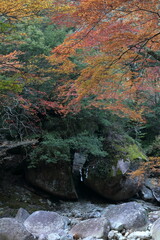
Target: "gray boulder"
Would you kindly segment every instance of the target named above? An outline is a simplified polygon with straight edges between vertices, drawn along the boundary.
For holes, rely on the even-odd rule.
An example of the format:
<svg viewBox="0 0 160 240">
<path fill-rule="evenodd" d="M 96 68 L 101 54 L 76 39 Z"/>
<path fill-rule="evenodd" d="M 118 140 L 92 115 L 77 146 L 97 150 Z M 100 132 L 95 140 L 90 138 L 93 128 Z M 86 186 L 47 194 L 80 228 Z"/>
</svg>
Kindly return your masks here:
<svg viewBox="0 0 160 240">
<path fill-rule="evenodd" d="M 33 213 L 25 220 L 24 225 L 28 231 L 34 235 L 36 237 L 44 236 L 45 237 L 52 233 L 57 233 L 57 234 L 63 229 L 65 229 L 68 223 L 67 219 L 69 218 L 61 216 L 57 213 L 48 211 L 37 211 Z"/>
<path fill-rule="evenodd" d="M 129 137 L 121 136 L 120 139 L 106 139 L 104 142 L 104 150 L 109 153 L 106 157 L 102 157 L 98 159 L 94 156 L 89 156 L 89 157 L 84 165 L 83 170 L 83 178 L 84 184 L 107 199 L 117 201 L 126 200 L 134 196 L 138 192 L 141 187 L 143 183 L 144 179 L 142 175 L 136 176 L 138 175 L 131 174 L 139 168 L 141 162 L 147 160 L 147 158 L 135 143 Z"/>
<path fill-rule="evenodd" d="M 126 229 L 138 229 L 143 227 L 146 226 L 147 222 L 148 222 L 146 210 L 143 208 L 141 204 L 134 202 L 127 202 L 129 203 L 125 203 L 112 206 L 105 209 L 103 216 L 107 218 L 109 221 L 111 225 L 111 229 L 119 230 Z"/>
<path fill-rule="evenodd" d="M 159 202 L 160 202 L 160 186 L 159 179 L 157 178 L 147 178 L 145 181 L 143 188 L 140 191 L 140 193 L 143 199 L 145 200 L 149 200 L 153 201 L 155 200 Z"/>
<path fill-rule="evenodd" d="M 77 200 L 78 198 L 73 181 L 72 177 L 71 166 L 70 162 L 64 161 L 59 161 L 61 162 L 47 164 L 43 163 L 39 164 L 38 167 L 34 168 L 28 168 L 25 175 L 27 180 L 34 186 L 38 187 L 43 190 L 53 195 L 54 196 L 64 199 L 73 200 Z"/>
<path fill-rule="evenodd" d="M 160 218 L 156 220 L 153 224 L 151 230 L 151 234 L 153 239 L 156 240 L 160 240 Z"/>
<path fill-rule="evenodd" d="M 140 190 L 139 195 L 140 193 L 141 198 L 146 201 L 154 201 L 155 199 L 153 195 L 152 190 L 144 185 Z"/>
<path fill-rule="evenodd" d="M 23 224 L 16 220 L 17 219 L 11 218 L 1 218 L 0 221 L 0 240 L 35 240 L 35 239 L 26 229 Z"/>
<path fill-rule="evenodd" d="M 80 238 L 93 237 L 98 238 L 102 238 L 107 239 L 108 233 L 110 229 L 110 226 L 108 221 L 104 217 L 102 218 L 97 218 L 93 219 L 85 220 L 74 226 L 70 231 L 70 232 L 74 237 L 78 239 L 78 237 Z"/>
</svg>

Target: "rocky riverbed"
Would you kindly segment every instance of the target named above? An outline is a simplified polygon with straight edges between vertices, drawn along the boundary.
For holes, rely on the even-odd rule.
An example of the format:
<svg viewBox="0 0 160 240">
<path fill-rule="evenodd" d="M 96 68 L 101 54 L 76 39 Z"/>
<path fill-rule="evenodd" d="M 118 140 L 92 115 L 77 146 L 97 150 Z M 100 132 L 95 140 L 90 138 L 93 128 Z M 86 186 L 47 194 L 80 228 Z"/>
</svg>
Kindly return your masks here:
<svg viewBox="0 0 160 240">
<path fill-rule="evenodd" d="M 37 206 L 37 210 L 30 214 L 22 208 L 19 209 L 17 214 L 12 214 L 12 218 L 10 217 L 10 213 L 4 215 L 7 215 L 0 219 L 0 240 L 30 240 L 34 239 L 45 240 L 71 240 L 75 239 L 92 240 L 100 239 L 117 240 L 145 240 L 154 239 L 158 240 L 160 238 L 154 238 L 152 237 L 155 232 L 153 228 L 154 223 L 160 216 L 160 207 L 150 203 L 136 200 L 120 204 L 109 204 L 105 203 L 99 204 L 94 204 L 88 201 L 72 202 L 66 202 L 60 201 L 58 204 L 47 201 L 42 203 L 41 210 L 38 210 L 39 206 Z M 45 203 L 50 211 L 46 211 Z"/>
<path fill-rule="evenodd" d="M 10 183 L 4 185 L 5 189 L 1 185 L 0 192 L 0 240 L 30 240 L 34 239 L 45 240 L 70 240 L 77 239 L 94 240 L 98 239 L 119 240 L 147 240 L 152 239 L 159 240 L 160 238 L 153 238 L 153 223 L 160 217 L 160 205 L 156 202 L 152 203 L 146 202 L 137 198 L 130 199 L 128 202 L 110 203 L 108 201 L 98 197 L 91 192 L 85 195 L 85 194 L 76 202 L 70 202 L 54 199 L 40 191 L 36 191 L 19 179 L 17 184 L 12 178 Z M 36 232 L 32 227 L 28 228 L 30 225 L 36 227 Z M 35 220 L 35 216 L 38 216 L 38 220 Z M 43 231 L 45 229 L 47 224 L 47 230 Z M 36 221 L 38 222 L 36 226 Z"/>
</svg>

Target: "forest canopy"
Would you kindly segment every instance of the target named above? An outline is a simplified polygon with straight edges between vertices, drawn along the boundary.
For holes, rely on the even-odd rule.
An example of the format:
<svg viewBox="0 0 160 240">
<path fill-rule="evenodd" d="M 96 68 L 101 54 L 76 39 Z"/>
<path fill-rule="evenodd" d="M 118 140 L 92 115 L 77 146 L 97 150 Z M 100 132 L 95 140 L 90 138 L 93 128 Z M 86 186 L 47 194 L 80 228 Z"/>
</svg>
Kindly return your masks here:
<svg viewBox="0 0 160 240">
<path fill-rule="evenodd" d="M 155 95 L 160 91 L 159 81 L 160 71 L 159 65 L 160 61 L 159 48 L 160 41 L 159 12 L 159 5 L 158 1 L 115 1 L 94 0 L 88 1 L 83 0 L 81 1 L 71 1 L 70 6 L 71 10 L 67 13 L 56 13 L 52 20 L 61 25 L 66 24 L 74 27 L 74 32 L 68 36 L 62 44 L 53 49 L 53 54 L 49 58 L 51 62 L 55 67 L 55 71 L 59 71 L 69 73 L 77 71 L 78 66 L 77 62 L 80 61 L 83 65 L 75 79 L 65 80 L 59 92 L 68 99 L 68 93 L 75 96 L 69 102 L 68 109 L 77 108 L 82 99 L 88 99 L 88 104 L 93 106 L 116 111 L 122 115 L 126 115 L 134 119 L 140 119 L 143 114 L 149 106 L 145 106 L 149 96 L 151 96 L 156 99 Z"/>
<path fill-rule="evenodd" d="M 0 4 L 0 36 L 1 42 L 0 47 L 1 51 L 0 58 L 0 104 L 3 126 L 18 132 L 17 136 L 24 136 L 30 133 L 37 133 L 44 119 L 50 117 L 50 113 L 66 117 L 71 114 L 75 116 L 85 109 L 88 111 L 96 109 L 104 111 L 128 121 L 133 121 L 134 125 L 147 123 L 157 133 L 159 119 L 160 87 L 160 23 L 159 0 L 128 1 L 111 0 L 85 0 L 69 1 L 65 0 L 57 1 L 48 0 L 38 1 L 26 0 L 10 1 L 2 0 Z M 154 121 L 154 127 L 149 124 Z"/>
</svg>

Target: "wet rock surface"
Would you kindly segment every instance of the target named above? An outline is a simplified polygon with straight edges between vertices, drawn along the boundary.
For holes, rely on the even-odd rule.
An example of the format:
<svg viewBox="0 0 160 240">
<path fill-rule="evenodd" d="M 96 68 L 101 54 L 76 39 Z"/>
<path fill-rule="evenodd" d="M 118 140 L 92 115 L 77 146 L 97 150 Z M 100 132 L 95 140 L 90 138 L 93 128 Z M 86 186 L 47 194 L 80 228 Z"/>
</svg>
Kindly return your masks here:
<svg viewBox="0 0 160 240">
<path fill-rule="evenodd" d="M 131 229 L 137 229 L 143 227 L 147 224 L 148 219 L 147 218 L 147 213 L 143 206 L 139 203 L 135 202 L 127 202 L 129 203 L 125 203 L 112 206 L 108 207 L 104 210 L 104 212 L 103 216 L 107 218 L 109 221 L 111 225 L 111 228 L 116 230 Z"/>
</svg>

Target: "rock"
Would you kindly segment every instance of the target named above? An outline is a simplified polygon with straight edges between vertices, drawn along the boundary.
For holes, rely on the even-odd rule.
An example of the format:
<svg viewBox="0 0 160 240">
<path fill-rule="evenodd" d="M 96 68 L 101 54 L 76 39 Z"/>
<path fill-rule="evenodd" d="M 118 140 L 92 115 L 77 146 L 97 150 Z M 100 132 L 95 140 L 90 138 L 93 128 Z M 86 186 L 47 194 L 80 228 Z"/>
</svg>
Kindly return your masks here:
<svg viewBox="0 0 160 240">
<path fill-rule="evenodd" d="M 60 240 L 73 240 L 73 239 L 72 235 L 68 234 L 65 235 L 60 237 Z"/>
<path fill-rule="evenodd" d="M 80 168 L 81 170 L 83 166 L 86 161 L 86 156 L 84 154 L 75 152 L 74 155 L 73 163 L 72 170 L 73 173 L 79 175 L 80 171 Z"/>
<path fill-rule="evenodd" d="M 149 202 L 146 202 L 142 200 L 138 200 L 139 203 L 143 205 L 142 206 L 146 209 L 144 210 L 147 210 L 147 212 L 158 211 L 160 210 L 160 206 L 157 205 L 157 204 Z"/>
<path fill-rule="evenodd" d="M 103 238 L 107 239 L 108 233 L 110 228 L 109 223 L 106 219 L 107 218 L 97 218 L 93 219 L 85 220 L 74 226 L 70 231 L 70 232 L 74 237 L 75 239 L 76 237 L 83 238 L 90 237 Z"/>
<path fill-rule="evenodd" d="M 29 216 L 30 215 L 25 209 L 21 208 L 20 208 L 17 213 L 15 218 L 20 222 L 24 223 L 24 222 Z"/>
<path fill-rule="evenodd" d="M 77 193 L 79 194 L 77 195 L 81 195 L 81 181 L 83 180 L 82 177 L 82 170 L 83 166 L 86 161 L 86 155 L 83 153 L 81 153 L 75 152 L 73 158 L 72 168 L 72 172 L 73 178 Z"/>
<path fill-rule="evenodd" d="M 150 223 L 154 223 L 159 217 L 160 219 L 160 211 L 153 211 L 148 214 L 149 221 Z"/>
<path fill-rule="evenodd" d="M 147 159 L 147 158 L 142 152 L 136 144 L 129 138 L 123 136 L 119 141 L 118 138 L 112 142 L 108 139 L 104 140 L 104 150 L 110 153 L 105 157 L 97 159 L 96 157 L 92 156 L 89 157 L 84 165 L 83 170 L 83 178 L 84 184 L 102 196 L 110 200 L 118 201 L 122 200 L 126 200 L 134 196 L 139 190 L 144 180 L 142 175 L 136 176 L 129 174 L 133 172 L 139 168 L 140 162 Z"/>
<path fill-rule="evenodd" d="M 39 164 L 37 168 L 30 168 L 26 170 L 26 174 L 25 175 L 27 180 L 33 185 L 53 195 L 54 196 L 64 199 L 73 200 L 77 200 L 78 198 L 74 185 L 72 177 L 71 166 L 70 162 L 65 161 L 61 161 L 56 163 L 45 164 L 43 163 Z"/>
<path fill-rule="evenodd" d="M 48 240 L 46 235 L 44 234 L 40 234 L 38 238 L 38 240 Z"/>
<path fill-rule="evenodd" d="M 103 179 L 98 178 L 100 177 L 89 177 L 86 181 L 85 179 L 85 184 L 96 192 L 100 194 L 102 196 L 108 199 L 108 200 L 117 201 L 130 199 L 132 197 L 139 191 L 139 182 L 138 178 L 135 178 L 133 179 L 129 177 L 123 176 L 125 177 L 119 176 Z M 93 180 L 94 178 L 94 182 Z"/>
<path fill-rule="evenodd" d="M 80 220 L 81 219 L 85 220 L 90 218 L 94 218 L 101 217 L 102 212 L 103 210 L 106 206 L 106 204 L 105 203 L 103 207 L 96 204 L 91 203 L 87 201 L 71 202 L 63 202 L 61 201 L 60 209 L 63 209 L 63 214 L 68 217 L 71 218 L 71 225 L 75 224 L 78 219 Z"/>
<path fill-rule="evenodd" d="M 111 230 L 108 234 L 108 239 L 114 239 L 115 235 L 115 231 L 113 230 Z M 117 230 L 116 233 L 118 232 Z"/>
<path fill-rule="evenodd" d="M 143 239 L 147 240 L 151 239 L 151 236 L 150 231 L 137 231 L 135 232 L 134 232 L 130 234 L 127 236 L 127 240 L 134 240 L 136 239 L 145 240 Z"/>
<path fill-rule="evenodd" d="M 56 233 L 52 233 L 48 235 L 47 240 L 60 240 L 60 236 Z"/>
<path fill-rule="evenodd" d="M 150 189 L 144 185 L 142 188 L 142 190 L 141 188 L 139 193 L 142 199 L 146 201 L 154 201 L 155 199 L 151 190 L 152 189 Z"/>
<path fill-rule="evenodd" d="M 106 208 L 103 215 L 105 217 L 108 219 L 111 225 L 111 229 L 119 230 L 119 231 L 125 228 L 126 229 L 137 229 L 143 227 L 147 224 L 147 215 L 145 210 L 142 206 L 141 204 L 134 202 L 127 202 L 129 203 L 125 203 L 116 205 Z"/>
<path fill-rule="evenodd" d="M 92 237 L 85 237 L 87 238 L 83 238 L 83 240 L 96 240 L 98 238 Z M 99 238 L 98 240 L 100 240 Z"/>
<path fill-rule="evenodd" d="M 54 212 L 46 211 L 37 211 L 33 213 L 25 220 L 24 225 L 28 231 L 34 235 L 34 236 L 38 237 L 43 234 L 44 236 L 48 236 L 50 234 L 57 233 L 66 227 L 66 217 L 61 216 L 58 214 Z"/>
<path fill-rule="evenodd" d="M 159 186 L 157 187 L 156 187 L 152 189 L 153 195 L 158 202 L 160 202 L 160 186 Z"/>
<path fill-rule="evenodd" d="M 125 240 L 127 239 L 123 236 L 122 235 L 122 234 L 117 231 L 113 230 L 111 230 L 108 235 L 108 240 Z"/>
<path fill-rule="evenodd" d="M 71 221 L 71 225 L 72 227 L 75 226 L 75 225 L 80 223 L 80 220 L 75 218 L 72 218 Z"/>
<path fill-rule="evenodd" d="M 1 218 L 0 221 L 0 240 L 35 240 L 33 236 L 27 231 L 23 224 L 16 220 L 17 219 L 11 218 Z"/>
<path fill-rule="evenodd" d="M 146 200 L 153 200 L 151 201 L 158 200 L 156 201 L 160 202 L 160 182 L 158 178 L 148 178 L 145 180 L 144 187 L 140 190 L 140 194 L 141 194 L 143 199 Z"/>
<path fill-rule="evenodd" d="M 151 235 L 154 240 L 160 240 L 160 218 L 156 220 L 153 224 L 151 228 Z"/>
</svg>

